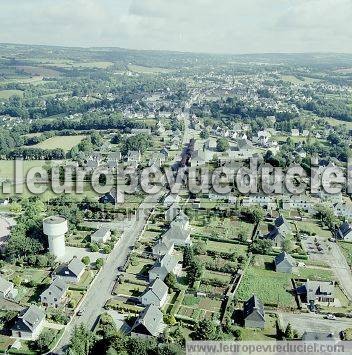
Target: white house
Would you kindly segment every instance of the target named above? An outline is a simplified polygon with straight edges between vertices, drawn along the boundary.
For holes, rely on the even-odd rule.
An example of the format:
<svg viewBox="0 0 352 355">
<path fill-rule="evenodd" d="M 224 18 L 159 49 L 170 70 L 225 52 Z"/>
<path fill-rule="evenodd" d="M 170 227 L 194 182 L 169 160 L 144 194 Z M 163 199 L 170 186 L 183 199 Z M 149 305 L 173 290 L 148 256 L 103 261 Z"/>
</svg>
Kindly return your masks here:
<svg viewBox="0 0 352 355">
<path fill-rule="evenodd" d="M 161 280 L 157 278 L 153 281 L 152 281 L 146 290 L 141 296 L 140 299 L 141 303 L 145 306 L 152 305 L 156 306 L 159 308 L 164 307 L 162 306 L 166 303 L 168 292 L 168 288 L 166 284 Z"/>
<path fill-rule="evenodd" d="M 12 299 L 16 297 L 17 293 L 17 291 L 18 290 L 14 289 L 14 284 L 11 282 L 5 279 L 1 276 L 0 277 L 0 298 L 8 299 Z"/>
<path fill-rule="evenodd" d="M 150 282 L 156 279 L 156 278 L 160 278 L 163 281 L 168 274 L 171 273 L 178 274 L 178 270 L 177 269 L 178 263 L 176 259 L 172 256 L 168 254 L 166 254 L 161 260 L 156 262 L 151 270 L 149 270 L 149 280 Z"/>
<path fill-rule="evenodd" d="M 58 278 L 62 279 L 67 283 L 72 283 L 76 284 L 79 283 L 81 277 L 85 271 L 85 264 L 82 262 L 77 258 L 73 258 L 68 264 L 64 264 L 62 265 L 56 270 L 55 275 Z"/>
<path fill-rule="evenodd" d="M 91 235 L 91 242 L 94 243 L 106 243 L 111 237 L 111 230 L 105 227 L 101 227 Z"/>
<path fill-rule="evenodd" d="M 65 299 L 66 293 L 68 289 L 68 286 L 65 281 L 59 278 L 56 278 L 51 284 L 40 296 L 40 299 L 43 306 L 57 308 L 65 303 Z"/>
</svg>

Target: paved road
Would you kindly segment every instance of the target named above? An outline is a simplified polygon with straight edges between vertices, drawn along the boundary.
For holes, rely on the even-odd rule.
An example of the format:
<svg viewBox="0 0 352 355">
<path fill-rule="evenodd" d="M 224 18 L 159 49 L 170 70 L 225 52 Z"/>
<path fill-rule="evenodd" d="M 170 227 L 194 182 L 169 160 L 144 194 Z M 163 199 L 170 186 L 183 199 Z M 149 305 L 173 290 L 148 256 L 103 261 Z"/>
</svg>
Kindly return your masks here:
<svg viewBox="0 0 352 355">
<path fill-rule="evenodd" d="M 75 315 L 70 323 L 66 327 L 64 335 L 57 346 L 54 350 L 54 354 L 65 354 L 72 332 L 75 326 L 82 324 L 92 329 L 99 316 L 103 311 L 103 307 L 108 299 L 111 298 L 111 294 L 117 274 L 117 269 L 124 264 L 128 256 L 131 251 L 130 247 L 134 246 L 144 228 L 150 213 L 158 201 L 165 192 L 163 188 L 157 195 L 148 195 L 140 206 L 136 217 L 122 235 L 120 239 L 106 261 L 104 267 L 96 277 L 86 294 L 84 300 L 81 305 L 76 311 L 84 309 L 85 310 L 80 317 Z M 190 136 L 189 123 L 189 115 L 185 113 L 184 117 L 185 129 L 183 139 L 183 143 L 188 142 Z"/>
<path fill-rule="evenodd" d="M 289 322 L 292 327 L 298 331 L 299 335 L 301 335 L 306 331 L 332 332 L 337 336 L 341 331 L 352 327 L 352 319 L 342 318 L 337 318 L 336 320 L 332 320 L 324 319 L 322 315 L 317 314 L 313 313 L 305 314 L 300 314 L 284 313 L 280 312 L 278 315 L 281 323 L 285 328 Z"/>
<path fill-rule="evenodd" d="M 330 251 L 328 254 L 329 259 L 329 263 L 339 281 L 340 286 L 343 288 L 350 301 L 352 301 L 352 276 L 350 268 L 347 262 L 345 257 L 336 243 L 330 243 Z"/>
<path fill-rule="evenodd" d="M 82 323 L 92 329 L 99 316 L 103 311 L 103 307 L 106 301 L 110 298 L 117 274 L 118 267 L 123 266 L 130 252 L 130 247 L 134 245 L 136 241 L 139 237 L 145 225 L 151 211 L 164 192 L 160 192 L 159 194 L 147 196 L 145 200 L 140 206 L 137 215 L 139 216 L 134 219 L 130 228 L 125 231 L 106 261 L 104 267 L 94 280 L 81 305 L 77 310 L 84 309 L 84 313 L 80 316 L 74 316 L 71 322 L 66 328 L 64 335 L 53 353 L 63 354 L 67 348 L 74 327 Z"/>
</svg>

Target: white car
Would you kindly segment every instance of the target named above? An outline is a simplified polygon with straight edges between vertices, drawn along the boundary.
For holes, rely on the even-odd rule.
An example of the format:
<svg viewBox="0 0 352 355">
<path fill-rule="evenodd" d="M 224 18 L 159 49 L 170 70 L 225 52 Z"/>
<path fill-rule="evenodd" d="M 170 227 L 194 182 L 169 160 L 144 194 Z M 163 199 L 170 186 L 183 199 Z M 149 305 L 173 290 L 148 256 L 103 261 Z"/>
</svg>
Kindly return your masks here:
<svg viewBox="0 0 352 355">
<path fill-rule="evenodd" d="M 325 318 L 331 320 L 336 320 L 336 316 L 332 314 L 328 314 Z"/>
</svg>

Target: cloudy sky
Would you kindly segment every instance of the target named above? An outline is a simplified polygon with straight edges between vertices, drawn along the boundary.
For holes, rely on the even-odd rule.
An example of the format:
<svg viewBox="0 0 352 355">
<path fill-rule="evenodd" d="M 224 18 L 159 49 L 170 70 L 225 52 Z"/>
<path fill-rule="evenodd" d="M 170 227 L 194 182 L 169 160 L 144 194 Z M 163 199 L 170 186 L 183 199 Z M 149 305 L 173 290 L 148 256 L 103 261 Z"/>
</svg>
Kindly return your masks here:
<svg viewBox="0 0 352 355">
<path fill-rule="evenodd" d="M 228 53 L 291 52 L 352 52 L 352 0 L 0 0 L 0 42 L 7 43 L 45 44 L 71 46 L 105 46 L 141 49 L 155 49 L 185 51 Z"/>
</svg>

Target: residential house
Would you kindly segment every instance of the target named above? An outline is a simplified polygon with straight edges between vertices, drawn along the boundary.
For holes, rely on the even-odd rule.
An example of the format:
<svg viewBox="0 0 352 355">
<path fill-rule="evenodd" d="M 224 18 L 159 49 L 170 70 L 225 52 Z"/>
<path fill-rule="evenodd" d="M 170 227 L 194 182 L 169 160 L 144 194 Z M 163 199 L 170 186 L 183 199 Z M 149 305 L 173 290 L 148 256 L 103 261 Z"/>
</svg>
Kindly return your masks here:
<svg viewBox="0 0 352 355">
<path fill-rule="evenodd" d="M 149 280 L 150 282 L 156 279 L 156 278 L 160 278 L 163 281 L 168 274 L 172 272 L 172 273 L 176 274 L 178 273 L 177 269 L 178 263 L 177 261 L 172 255 L 166 254 L 161 260 L 156 262 L 151 270 L 149 270 Z"/>
<path fill-rule="evenodd" d="M 68 289 L 68 286 L 65 281 L 59 278 L 56 278 L 46 290 L 40 295 L 40 299 L 43 306 L 48 307 L 58 308 L 60 306 L 65 302 L 65 296 Z"/>
<path fill-rule="evenodd" d="M 275 198 L 267 195 L 261 195 L 257 194 L 259 195 L 252 195 L 244 197 L 242 201 L 242 205 L 245 206 L 249 206 L 258 205 L 264 208 L 271 209 L 276 209 L 277 206 Z"/>
<path fill-rule="evenodd" d="M 276 256 L 274 261 L 275 263 L 275 268 L 277 272 L 290 273 L 295 273 L 298 271 L 298 267 L 297 269 L 298 264 L 294 258 L 286 252 L 283 252 Z"/>
<path fill-rule="evenodd" d="M 282 247 L 284 240 L 292 233 L 291 228 L 289 224 L 284 217 L 280 216 L 275 220 L 275 225 L 273 229 L 268 233 L 267 238 L 268 239 L 272 241 L 273 245 L 274 246 L 278 247 Z"/>
<path fill-rule="evenodd" d="M 159 308 L 164 307 L 162 306 L 166 303 L 168 292 L 168 288 L 166 284 L 161 280 L 157 278 L 153 281 L 152 281 L 146 290 L 141 296 L 140 298 L 141 304 L 145 306 L 152 305 L 156 306 Z"/>
<path fill-rule="evenodd" d="M 307 280 L 306 283 L 296 289 L 298 295 L 306 297 L 306 303 L 313 303 L 320 302 L 327 303 L 334 302 L 335 294 L 335 287 L 334 282 L 320 281 L 315 281 Z"/>
<path fill-rule="evenodd" d="M 163 313 L 159 310 L 157 306 L 152 305 L 148 305 L 140 314 L 134 324 L 131 330 L 131 335 L 141 337 L 158 337 L 163 332 L 165 328 L 165 324 L 163 322 Z"/>
<path fill-rule="evenodd" d="M 165 212 L 165 220 L 168 222 L 170 222 L 175 219 L 178 214 L 180 213 L 181 209 L 177 203 L 173 203 Z"/>
<path fill-rule="evenodd" d="M 291 132 L 291 136 L 294 137 L 298 137 L 300 134 L 299 129 L 292 129 Z"/>
<path fill-rule="evenodd" d="M 207 160 L 205 152 L 202 150 L 194 150 L 191 155 L 191 160 L 190 158 L 191 163 L 191 167 L 194 167 L 203 166 L 206 164 Z"/>
<path fill-rule="evenodd" d="M 45 314 L 42 309 L 35 305 L 32 305 L 23 311 L 19 314 L 14 325 L 12 329 L 12 336 L 17 338 L 21 338 L 27 340 L 34 340 L 38 338 L 43 329 L 45 320 Z"/>
<path fill-rule="evenodd" d="M 174 243 L 174 245 L 180 246 L 191 245 L 190 230 L 183 227 L 177 222 L 177 224 L 170 227 L 168 231 L 162 236 L 162 240 Z"/>
<path fill-rule="evenodd" d="M 341 203 L 335 203 L 333 207 L 334 213 L 339 217 L 343 217 L 348 219 L 352 219 L 352 206 L 351 204 Z"/>
<path fill-rule="evenodd" d="M 174 244 L 173 242 L 168 240 L 169 239 L 161 240 L 163 239 L 158 239 L 157 243 L 153 246 L 152 251 L 153 256 L 158 258 L 162 257 L 167 254 L 171 255 L 174 249 Z"/>
<path fill-rule="evenodd" d="M 85 270 L 85 264 L 75 257 L 69 263 L 61 265 L 56 271 L 54 276 L 63 280 L 67 283 L 72 283 L 76 284 L 79 283 L 80 279 L 83 274 Z"/>
<path fill-rule="evenodd" d="M 106 243 L 111 237 L 111 230 L 105 227 L 101 227 L 91 235 L 91 242 L 94 243 Z"/>
<path fill-rule="evenodd" d="M 171 227 L 175 227 L 179 226 L 181 228 L 185 230 L 189 230 L 190 229 L 189 220 L 188 216 L 181 210 L 180 212 L 170 224 Z"/>
<path fill-rule="evenodd" d="M 169 193 L 164 199 L 163 203 L 165 207 L 168 207 L 174 204 L 174 203 L 178 203 L 180 200 L 180 196 L 177 194 Z"/>
<path fill-rule="evenodd" d="M 7 299 L 14 299 L 16 296 L 18 292 L 17 291 L 14 287 L 14 284 L 11 282 L 5 279 L 1 276 L 0 277 L 0 298 Z"/>
<path fill-rule="evenodd" d="M 264 306 L 260 300 L 259 300 L 254 294 L 248 301 L 244 302 L 244 307 L 243 311 L 244 317 L 244 324 L 245 328 L 258 328 L 263 329 L 265 325 L 265 319 Z"/>
<path fill-rule="evenodd" d="M 340 225 L 340 226 L 337 230 L 336 234 L 336 238 L 339 239 L 347 241 L 352 241 L 352 227 L 349 223 L 345 222 Z"/>
</svg>

